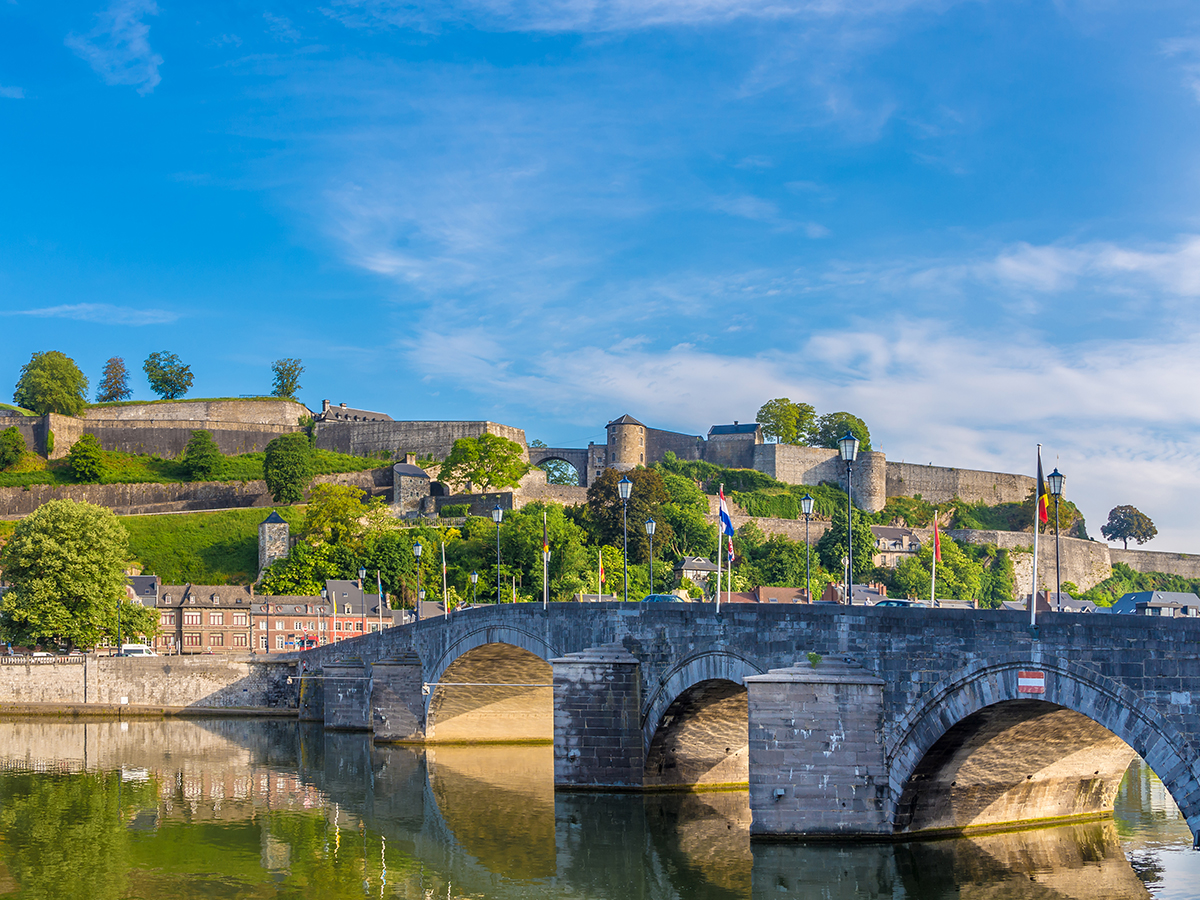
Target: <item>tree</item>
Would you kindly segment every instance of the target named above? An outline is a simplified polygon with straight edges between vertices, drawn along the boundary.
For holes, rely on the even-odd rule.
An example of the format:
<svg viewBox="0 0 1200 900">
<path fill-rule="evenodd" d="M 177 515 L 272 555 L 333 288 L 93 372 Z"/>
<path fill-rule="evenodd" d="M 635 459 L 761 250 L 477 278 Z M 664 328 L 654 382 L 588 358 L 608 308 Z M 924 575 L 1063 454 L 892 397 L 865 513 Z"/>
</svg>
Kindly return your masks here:
<svg viewBox="0 0 1200 900">
<path fill-rule="evenodd" d="M 847 520 L 845 510 L 839 509 L 832 517 L 831 526 L 815 544 L 815 552 L 823 567 L 832 574 L 845 572 L 842 560 L 847 554 Z M 853 509 L 853 575 L 856 580 L 869 572 L 873 567 L 875 543 L 868 519 L 857 509 Z M 839 574 L 838 581 L 843 577 Z"/>
<path fill-rule="evenodd" d="M 348 485 L 321 484 L 313 488 L 308 503 L 302 534 L 305 540 L 312 544 L 345 545 L 357 551 L 362 549 L 363 539 L 369 528 L 373 515 L 382 510 L 383 502 L 381 498 L 368 499 L 364 490 Z"/>
<path fill-rule="evenodd" d="M 649 561 L 649 539 L 645 532 L 645 522 L 653 517 L 657 524 L 655 537 L 656 556 L 661 556 L 664 549 L 672 546 L 674 539 L 673 531 L 663 511 L 663 507 L 670 499 L 661 475 L 657 470 L 640 468 L 622 472 L 609 468 L 589 486 L 587 494 L 588 519 L 595 543 L 620 547 L 624 546 L 624 504 L 620 497 L 618 485 L 621 477 L 628 477 L 632 484 L 628 507 L 628 540 L 630 560 L 644 563 Z"/>
<path fill-rule="evenodd" d="M 163 351 L 152 353 L 144 362 L 143 369 L 150 383 L 151 389 L 163 399 L 176 399 L 185 395 L 194 383 L 190 367 L 183 364 L 176 354 Z"/>
<path fill-rule="evenodd" d="M 68 452 L 68 462 L 74 478 L 81 483 L 95 483 L 101 480 L 104 470 L 104 453 L 97 439 L 92 433 L 84 433 Z"/>
<path fill-rule="evenodd" d="M 206 430 L 193 430 L 181 462 L 190 481 L 203 481 L 212 480 L 221 469 L 224 457 L 210 432 Z"/>
<path fill-rule="evenodd" d="M 103 378 L 98 388 L 96 402 L 105 403 L 121 401 L 129 398 L 131 394 L 128 382 L 128 373 L 123 358 L 113 357 L 108 360 L 105 367 Z"/>
<path fill-rule="evenodd" d="M 15 426 L 11 426 L 0 433 L 0 470 L 6 469 L 16 464 L 22 459 L 26 448 L 23 436 Z"/>
<path fill-rule="evenodd" d="M 936 593 L 942 598 L 951 598 L 969 601 L 979 598 L 983 579 L 983 568 L 970 558 L 954 540 L 943 533 L 940 543 L 942 559 L 937 565 L 937 576 Z M 929 600 L 931 588 L 933 544 L 931 540 L 924 543 L 916 555 L 907 559 L 898 566 L 894 580 L 898 588 L 910 597 L 921 600 Z"/>
<path fill-rule="evenodd" d="M 13 397 L 15 404 L 42 415 L 53 412 L 63 415 L 78 416 L 87 404 L 88 381 L 73 360 L 59 351 L 34 352 L 29 362 L 23 366 Z"/>
<path fill-rule="evenodd" d="M 1110 511 L 1107 524 L 1101 527 L 1101 533 L 1104 538 L 1112 541 L 1121 540 L 1127 550 L 1129 538 L 1134 539 L 1139 545 L 1144 544 L 1156 536 L 1157 530 L 1151 519 L 1133 506 L 1123 505 L 1114 508 Z"/>
<path fill-rule="evenodd" d="M 0 605 L 0 627 L 9 641 L 25 645 L 54 641 L 90 648 L 102 640 L 116 638 L 118 602 L 121 606 L 123 632 L 155 634 L 157 612 L 132 602 L 121 602 L 126 596 L 124 567 L 128 554 L 128 533 L 109 509 L 68 499 L 50 500 L 17 524 L 11 538 L 0 552 L 0 565 L 10 586 Z"/>
<path fill-rule="evenodd" d="M 763 427 L 763 435 L 769 441 L 791 444 L 801 443 L 812 429 L 816 419 L 816 411 L 812 405 L 805 403 L 796 403 L 787 398 L 779 398 L 768 401 L 757 412 L 757 420 Z"/>
<path fill-rule="evenodd" d="M 522 453 L 520 445 L 502 436 L 485 433 L 475 438 L 461 438 L 455 441 L 439 472 L 439 480 L 462 489 L 469 487 L 476 492 L 485 493 L 492 489 L 517 485 L 522 477 L 529 471 L 530 465 L 521 459 Z"/>
<path fill-rule="evenodd" d="M 809 446 L 838 449 L 838 442 L 848 431 L 853 433 L 860 443 L 859 452 L 868 452 L 872 451 L 869 429 L 863 420 L 847 412 L 836 412 L 822 415 L 813 426 L 808 435 Z"/>
<path fill-rule="evenodd" d="M 303 499 L 305 491 L 313 476 L 313 453 L 308 437 L 299 431 L 275 437 L 266 447 L 263 471 L 267 487 L 276 502 L 291 504 L 298 503 Z"/>
<path fill-rule="evenodd" d="M 299 381 L 299 376 L 305 371 L 301 360 L 297 358 L 283 358 L 275 361 L 272 365 L 274 376 L 272 395 L 281 398 L 295 399 L 298 392 L 302 387 Z"/>
</svg>

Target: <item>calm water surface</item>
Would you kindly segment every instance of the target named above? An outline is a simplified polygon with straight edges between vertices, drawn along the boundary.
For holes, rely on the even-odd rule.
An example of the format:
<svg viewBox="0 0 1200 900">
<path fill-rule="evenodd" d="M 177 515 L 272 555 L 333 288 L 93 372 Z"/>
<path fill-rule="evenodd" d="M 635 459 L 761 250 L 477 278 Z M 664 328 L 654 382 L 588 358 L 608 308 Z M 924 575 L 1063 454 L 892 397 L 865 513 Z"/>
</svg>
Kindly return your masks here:
<svg viewBox="0 0 1200 900">
<path fill-rule="evenodd" d="M 1139 762 L 1130 770 L 1112 821 L 968 839 L 906 844 L 750 844 L 748 799 L 740 793 L 665 796 L 554 794 L 550 747 L 444 747 L 422 750 L 372 747 L 365 735 L 325 733 L 289 722 L 211 721 L 70 723 L 0 722 L 0 898 L 300 898 L 326 900 L 353 898 L 577 898 L 626 900 L 682 898 L 1000 900 L 1131 898 L 1200 899 L 1200 862 L 1182 818 L 1156 778 Z"/>
</svg>

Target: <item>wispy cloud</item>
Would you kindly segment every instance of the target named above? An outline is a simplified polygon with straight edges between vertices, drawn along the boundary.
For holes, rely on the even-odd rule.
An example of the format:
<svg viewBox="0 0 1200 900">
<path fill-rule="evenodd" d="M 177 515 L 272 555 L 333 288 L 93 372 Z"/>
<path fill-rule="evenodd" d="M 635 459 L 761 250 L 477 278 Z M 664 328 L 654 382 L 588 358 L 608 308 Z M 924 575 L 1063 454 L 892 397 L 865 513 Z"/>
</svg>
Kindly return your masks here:
<svg viewBox="0 0 1200 900">
<path fill-rule="evenodd" d="M 287 17 L 273 14 L 269 12 L 263 12 L 263 18 L 267 24 L 267 31 L 278 40 L 289 42 L 295 42 L 300 40 L 302 36 L 300 32 Z"/>
<path fill-rule="evenodd" d="M 1184 83 L 1200 102 L 1200 38 L 1196 37 L 1170 39 L 1163 44 L 1163 51 L 1165 55 L 1180 59 L 1181 68 L 1184 78 Z"/>
<path fill-rule="evenodd" d="M 23 99 L 25 95 L 23 88 L 14 86 L 0 86 L 0 97 L 10 99 Z"/>
<path fill-rule="evenodd" d="M 174 312 L 158 309 L 141 309 L 105 304 L 95 304 L 86 303 L 19 310 L 11 310 L 0 312 L 3 315 L 66 319 L 112 325 L 127 326 L 136 326 L 170 324 L 178 320 L 180 315 Z"/>
<path fill-rule="evenodd" d="M 149 41 L 149 26 L 143 19 L 158 12 L 155 0 L 115 0 L 108 8 L 97 15 L 97 23 L 91 31 L 85 34 L 70 33 L 65 40 L 66 45 L 89 64 L 109 85 L 127 85 L 136 87 L 139 94 L 149 94 L 160 82 L 159 66 L 163 65 L 163 58 L 152 50 Z"/>
</svg>

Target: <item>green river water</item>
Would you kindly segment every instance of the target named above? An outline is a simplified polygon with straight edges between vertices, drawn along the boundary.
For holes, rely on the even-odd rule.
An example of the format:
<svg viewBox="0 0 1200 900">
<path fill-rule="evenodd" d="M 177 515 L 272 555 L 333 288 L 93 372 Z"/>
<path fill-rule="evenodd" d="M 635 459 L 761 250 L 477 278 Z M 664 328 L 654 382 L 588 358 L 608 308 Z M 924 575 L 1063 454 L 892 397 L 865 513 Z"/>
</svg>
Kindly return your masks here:
<svg viewBox="0 0 1200 900">
<path fill-rule="evenodd" d="M 746 793 L 655 795 L 558 794 L 553 791 L 550 747 L 374 748 L 365 734 L 332 733 L 283 721 L 197 720 L 66 723 L 24 720 L 0 722 L 0 898 L 167 898 L 217 900 L 240 898 L 421 898 L 585 898 L 620 900 L 683 898 L 812 898 L 822 900 L 891 898 L 1009 900 L 1136 898 L 1200 899 L 1200 853 L 1193 853 L 1187 827 L 1157 779 L 1139 761 L 1129 770 L 1113 820 L 933 843 L 751 844 Z"/>
</svg>

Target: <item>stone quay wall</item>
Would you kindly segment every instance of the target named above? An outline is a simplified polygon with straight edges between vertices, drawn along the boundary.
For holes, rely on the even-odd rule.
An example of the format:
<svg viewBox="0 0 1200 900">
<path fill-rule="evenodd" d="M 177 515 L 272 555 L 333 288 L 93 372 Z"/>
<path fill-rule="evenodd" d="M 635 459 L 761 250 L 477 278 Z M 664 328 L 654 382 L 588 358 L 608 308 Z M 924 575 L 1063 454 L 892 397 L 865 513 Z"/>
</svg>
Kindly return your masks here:
<svg viewBox="0 0 1200 900">
<path fill-rule="evenodd" d="M 384 421 L 348 423 L 318 421 L 313 429 L 317 448 L 364 456 L 379 452 L 391 452 L 394 458 L 402 459 L 406 453 L 413 453 L 420 457 L 443 459 L 448 455 L 455 441 L 461 438 L 476 438 L 485 433 L 496 434 L 518 443 L 526 452 L 525 430 L 488 421 Z"/>
<path fill-rule="evenodd" d="M 201 482 L 172 484 L 32 485 L 26 487 L 0 488 L 0 520 L 20 518 L 34 511 L 44 503 L 54 499 L 70 499 L 107 507 L 119 515 L 129 515 L 277 506 L 262 480 L 244 482 Z M 345 484 L 360 488 L 372 496 L 391 497 L 391 468 L 381 468 L 360 472 L 316 476 L 312 484 Z"/>
<path fill-rule="evenodd" d="M 190 657 L 128 658 L 87 656 L 83 660 L 0 665 L 0 703 L 120 706 L 124 705 L 181 708 L 295 708 L 299 698 L 295 662 L 247 657 L 212 656 Z"/>
</svg>

